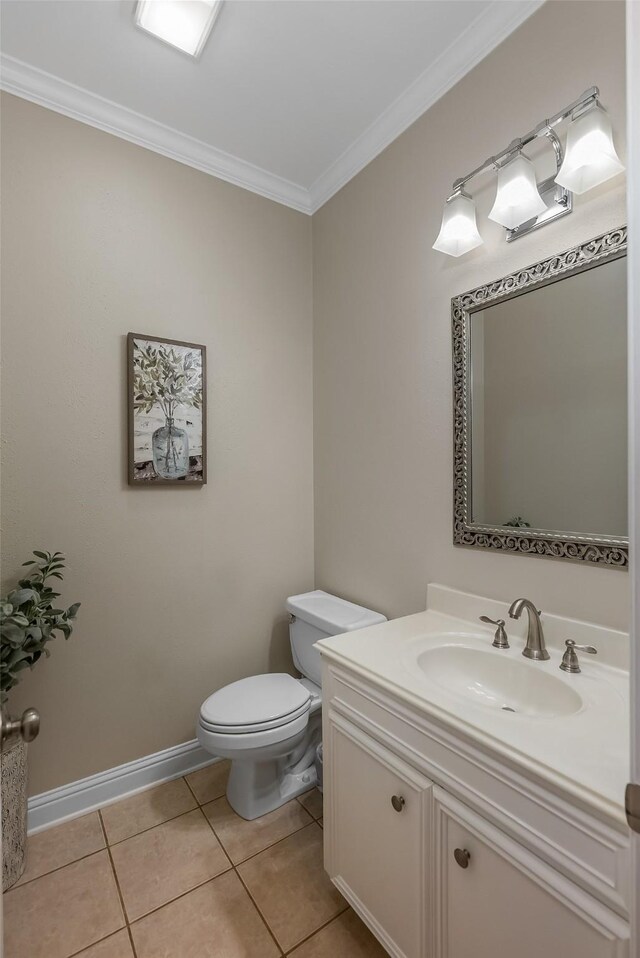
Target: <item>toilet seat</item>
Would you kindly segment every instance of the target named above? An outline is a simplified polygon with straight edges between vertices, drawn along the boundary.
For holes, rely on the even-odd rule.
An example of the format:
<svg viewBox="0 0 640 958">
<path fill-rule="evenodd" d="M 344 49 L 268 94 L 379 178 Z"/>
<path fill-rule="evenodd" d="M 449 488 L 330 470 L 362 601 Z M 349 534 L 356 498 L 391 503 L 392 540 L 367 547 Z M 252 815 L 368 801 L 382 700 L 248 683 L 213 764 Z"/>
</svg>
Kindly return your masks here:
<svg viewBox="0 0 640 958">
<path fill-rule="evenodd" d="M 285 673 L 271 673 L 246 678 L 233 683 L 214 693 L 205 700 L 200 711 L 200 726 L 208 732 L 230 735 L 247 735 L 278 729 L 286 726 L 305 727 L 312 697 L 310 691 L 297 680 Z M 282 730 L 289 735 L 290 730 Z"/>
<path fill-rule="evenodd" d="M 304 735 L 309 723 L 309 714 L 306 710 L 301 716 L 282 725 L 261 731 L 235 732 L 226 729 L 218 731 L 209 728 L 200 721 L 196 729 L 197 739 L 204 748 L 216 755 L 225 755 L 230 751 L 238 758 L 249 753 L 253 755 L 257 752 L 271 746 L 278 746 Z"/>
<path fill-rule="evenodd" d="M 309 711 L 310 701 L 306 701 L 305 705 L 291 713 L 285 715 L 268 721 L 242 725 L 233 725 L 209 722 L 201 716 L 200 721 L 201 726 L 210 731 L 228 734 L 247 734 L 270 730 L 282 727 L 291 723 L 296 719 L 300 717 L 305 717 Z"/>
</svg>

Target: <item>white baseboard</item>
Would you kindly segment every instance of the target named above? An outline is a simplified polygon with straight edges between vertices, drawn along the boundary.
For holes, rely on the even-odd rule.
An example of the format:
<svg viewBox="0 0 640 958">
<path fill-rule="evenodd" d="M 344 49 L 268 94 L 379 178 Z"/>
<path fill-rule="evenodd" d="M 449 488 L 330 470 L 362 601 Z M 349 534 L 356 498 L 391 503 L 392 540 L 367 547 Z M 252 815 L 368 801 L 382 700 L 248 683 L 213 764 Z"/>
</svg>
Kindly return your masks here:
<svg viewBox="0 0 640 958">
<path fill-rule="evenodd" d="M 219 760 L 203 749 L 195 739 L 194 740 L 133 761 L 30 798 L 28 802 L 28 833 L 33 834 L 89 812 L 156 785 L 189 773 Z"/>
</svg>

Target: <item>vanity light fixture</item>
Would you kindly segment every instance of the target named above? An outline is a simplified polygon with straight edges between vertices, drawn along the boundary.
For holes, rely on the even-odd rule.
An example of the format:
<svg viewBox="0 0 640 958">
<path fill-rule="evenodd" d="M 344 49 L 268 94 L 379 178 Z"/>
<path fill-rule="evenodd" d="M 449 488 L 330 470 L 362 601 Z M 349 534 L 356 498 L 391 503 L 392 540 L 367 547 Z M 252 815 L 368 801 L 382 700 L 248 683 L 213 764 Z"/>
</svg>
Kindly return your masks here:
<svg viewBox="0 0 640 958">
<path fill-rule="evenodd" d="M 481 245 L 483 241 L 477 229 L 475 204 L 469 195 L 460 189 L 450 197 L 446 203 L 440 231 L 433 248 L 453 256 L 457 257 Z"/>
<path fill-rule="evenodd" d="M 612 125 L 609 116 L 597 102 L 593 101 L 587 109 L 573 118 L 568 128 L 565 158 L 556 178 L 556 182 L 577 194 L 581 194 L 624 171 L 624 166 L 620 161 L 613 143 Z"/>
<path fill-rule="evenodd" d="M 495 201 L 488 218 L 511 230 L 536 217 L 546 210 L 546 205 L 538 190 L 534 167 L 531 161 L 520 152 L 498 169 L 498 183 Z"/>
<path fill-rule="evenodd" d="M 497 171 L 498 179 L 496 196 L 489 218 L 505 227 L 508 243 L 572 211 L 574 192 L 580 194 L 625 170 L 614 148 L 610 118 L 599 102 L 599 89 L 594 85 L 562 110 L 510 144 L 496 155 L 488 158 L 470 173 L 454 182 L 452 191 L 446 202 L 441 229 L 433 248 L 449 255 L 459 256 L 479 246 L 483 242 L 476 225 L 475 205 L 471 196 L 465 189 L 470 180 L 489 170 Z M 533 162 L 522 153 L 523 147 L 544 136 L 554 150 L 557 174 L 537 183 Z M 567 137 L 566 158 L 561 142 L 552 128 L 571 117 Z"/>
<path fill-rule="evenodd" d="M 138 0 L 135 15 L 135 22 L 137 26 L 166 43 L 195 58 L 199 57 L 210 34 L 222 4 L 222 0 Z"/>
</svg>

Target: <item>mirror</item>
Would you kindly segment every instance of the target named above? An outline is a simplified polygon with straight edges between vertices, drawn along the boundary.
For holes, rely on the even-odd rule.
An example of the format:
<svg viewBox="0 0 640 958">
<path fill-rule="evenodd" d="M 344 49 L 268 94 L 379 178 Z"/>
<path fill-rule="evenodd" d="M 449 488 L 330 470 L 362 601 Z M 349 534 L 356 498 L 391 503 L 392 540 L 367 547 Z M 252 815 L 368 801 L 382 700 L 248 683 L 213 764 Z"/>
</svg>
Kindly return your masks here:
<svg viewBox="0 0 640 958">
<path fill-rule="evenodd" d="M 620 229 L 452 300 L 455 418 L 454 507 L 454 543 L 569 558 L 626 566 L 628 562 L 627 529 L 627 424 L 626 229 Z"/>
</svg>

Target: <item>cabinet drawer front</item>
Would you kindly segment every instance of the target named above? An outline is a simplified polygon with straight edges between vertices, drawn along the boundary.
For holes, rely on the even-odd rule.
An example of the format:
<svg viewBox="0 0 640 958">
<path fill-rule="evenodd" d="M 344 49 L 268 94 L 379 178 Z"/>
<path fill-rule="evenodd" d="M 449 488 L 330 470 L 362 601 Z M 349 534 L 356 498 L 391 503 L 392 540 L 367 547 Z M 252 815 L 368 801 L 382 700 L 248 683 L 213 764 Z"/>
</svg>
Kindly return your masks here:
<svg viewBox="0 0 640 958">
<path fill-rule="evenodd" d="M 434 874 L 439 875 L 435 892 L 437 958 L 486 958 L 495 956 L 585 958 L 628 958 L 628 927 L 624 921 L 491 825 L 439 788 L 434 787 Z"/>
<path fill-rule="evenodd" d="M 332 879 L 376 934 L 390 953 L 398 958 L 422 958 L 426 955 L 425 920 L 427 911 L 428 835 L 430 816 L 431 782 L 350 724 L 339 719 L 330 723 L 330 737 L 328 749 L 325 738 L 326 794 L 330 797 L 326 816 L 327 868 Z"/>
</svg>

